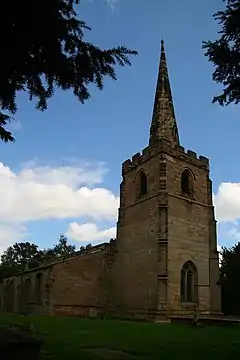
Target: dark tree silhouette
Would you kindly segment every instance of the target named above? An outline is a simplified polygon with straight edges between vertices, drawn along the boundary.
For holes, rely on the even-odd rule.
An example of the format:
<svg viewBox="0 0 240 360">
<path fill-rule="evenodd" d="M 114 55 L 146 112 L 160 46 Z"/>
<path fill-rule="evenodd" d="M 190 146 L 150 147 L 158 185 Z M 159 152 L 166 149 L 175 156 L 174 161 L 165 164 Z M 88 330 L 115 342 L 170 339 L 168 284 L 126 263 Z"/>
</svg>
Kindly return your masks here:
<svg viewBox="0 0 240 360">
<path fill-rule="evenodd" d="M 35 245 L 28 242 L 24 243 L 16 243 L 12 246 L 8 247 L 1 257 L 0 272 L 0 277 L 10 276 L 15 274 L 17 272 L 22 271 L 36 267 L 39 263 L 40 259 L 40 254 L 38 246 Z"/>
<path fill-rule="evenodd" d="M 76 251 L 76 246 L 72 245 L 69 245 L 66 236 L 62 235 L 60 235 L 59 241 L 57 245 L 54 246 L 53 251 L 56 257 L 59 257 L 68 256 L 72 254 Z"/>
<path fill-rule="evenodd" d="M 231 103 L 239 104 L 240 100 L 240 0 L 223 0 L 226 4 L 225 10 L 217 12 L 214 17 L 221 26 L 221 30 L 219 32 L 219 38 L 214 41 L 203 41 L 203 48 L 206 50 L 205 55 L 208 57 L 209 61 L 213 63 L 215 70 L 213 73 L 213 79 L 214 81 L 223 85 L 223 90 L 221 94 L 213 98 L 213 102 L 217 102 L 221 105 L 227 105 Z"/>
<path fill-rule="evenodd" d="M 116 79 L 115 65 L 130 65 L 129 55 L 135 55 L 137 52 L 122 46 L 104 50 L 84 40 L 84 31 L 91 29 L 82 21 L 78 18 L 76 9 L 81 0 L 27 0 L 23 1 L 3 1 L 0 6 L 0 21 L 1 55 L 0 80 L 0 139 L 6 142 L 14 140 L 12 133 L 6 129 L 7 123 L 11 120 L 11 116 L 17 112 L 16 94 L 24 90 L 29 96 L 29 101 L 36 100 L 36 108 L 43 111 L 47 108 L 48 100 L 53 96 L 56 89 L 71 90 L 80 102 L 84 103 L 90 96 L 88 85 L 93 82 L 99 89 L 103 89 L 103 81 L 106 76 Z"/>
<path fill-rule="evenodd" d="M 240 241 L 238 244 L 229 249 L 225 248 L 227 247 L 222 248 L 221 254 L 222 256 L 220 271 L 220 277 L 222 293 L 222 309 L 224 314 L 229 315 L 240 315 Z"/>
<path fill-rule="evenodd" d="M 6 251 L 2 254 L 1 258 L 0 267 L 0 280 L 5 277 L 14 275 L 18 272 L 27 270 L 35 268 L 44 263 L 48 263 L 58 259 L 61 257 L 69 256 L 76 251 L 76 247 L 68 244 L 67 239 L 64 235 L 60 235 L 58 243 L 52 248 L 42 250 L 41 251 L 37 245 L 28 242 L 22 243 L 16 243 L 12 246 L 8 247 Z"/>
</svg>

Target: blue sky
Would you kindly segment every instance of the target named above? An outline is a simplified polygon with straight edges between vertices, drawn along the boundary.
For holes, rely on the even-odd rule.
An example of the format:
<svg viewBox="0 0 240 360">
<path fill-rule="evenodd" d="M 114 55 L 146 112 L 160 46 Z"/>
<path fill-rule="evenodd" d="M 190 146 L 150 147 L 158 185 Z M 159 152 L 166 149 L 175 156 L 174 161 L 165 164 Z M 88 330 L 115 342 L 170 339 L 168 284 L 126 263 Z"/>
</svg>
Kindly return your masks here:
<svg viewBox="0 0 240 360">
<path fill-rule="evenodd" d="M 222 0 L 193 1 L 189 0 L 111 0 L 82 0 L 79 6 L 79 14 L 93 30 L 86 33 L 86 39 L 103 48 L 107 48 L 121 44 L 138 51 L 140 55 L 132 58 L 132 66 L 117 69 L 118 81 L 106 80 L 103 92 L 90 85 L 92 97 L 85 105 L 80 104 L 71 94 L 57 91 L 46 112 L 38 112 L 23 93 L 18 96 L 19 109 L 11 126 L 17 141 L 13 144 L 0 144 L 1 161 L 0 178 L 2 205 L 0 212 L 0 251 L 14 241 L 32 241 L 43 247 L 53 246 L 61 233 L 67 233 L 70 242 L 79 245 L 107 240 L 114 234 L 122 162 L 147 145 L 155 91 L 161 38 L 164 38 L 173 95 L 181 142 L 184 147 L 211 158 L 211 175 L 217 210 L 219 244 L 230 246 L 239 240 L 240 196 L 240 172 L 238 164 L 239 155 L 238 148 L 240 130 L 239 107 L 235 106 L 222 107 L 210 101 L 221 89 L 211 81 L 212 66 L 204 55 L 201 46 L 202 40 L 215 39 L 218 27 L 211 15 L 222 7 Z"/>
</svg>

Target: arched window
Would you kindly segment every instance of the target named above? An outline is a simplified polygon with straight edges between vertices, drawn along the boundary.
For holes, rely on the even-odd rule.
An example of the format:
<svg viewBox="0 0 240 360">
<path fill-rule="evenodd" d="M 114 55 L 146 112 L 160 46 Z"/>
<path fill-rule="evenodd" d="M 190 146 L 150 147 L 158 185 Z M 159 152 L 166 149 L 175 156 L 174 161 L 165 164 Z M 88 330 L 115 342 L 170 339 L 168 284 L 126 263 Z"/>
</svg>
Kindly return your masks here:
<svg viewBox="0 0 240 360">
<path fill-rule="evenodd" d="M 181 301 L 184 302 L 197 302 L 198 298 L 198 280 L 197 269 L 195 265 L 190 261 L 187 261 L 183 266 L 181 270 L 181 290 L 180 288 L 181 296 Z"/>
<path fill-rule="evenodd" d="M 181 177 L 181 187 L 182 195 L 193 195 L 193 177 L 191 172 L 187 169 L 186 169 L 182 172 Z"/>
<path fill-rule="evenodd" d="M 144 171 L 141 171 L 139 175 L 139 196 L 143 196 L 143 195 L 147 194 L 148 189 L 147 182 L 147 177 Z"/>
</svg>

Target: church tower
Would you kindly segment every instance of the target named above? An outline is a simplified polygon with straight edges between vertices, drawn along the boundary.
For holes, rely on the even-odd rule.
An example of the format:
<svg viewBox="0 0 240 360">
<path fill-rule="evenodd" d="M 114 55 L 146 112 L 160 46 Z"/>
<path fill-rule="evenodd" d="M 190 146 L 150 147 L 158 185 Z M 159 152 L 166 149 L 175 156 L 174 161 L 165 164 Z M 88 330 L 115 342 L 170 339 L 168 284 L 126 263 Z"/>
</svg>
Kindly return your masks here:
<svg viewBox="0 0 240 360">
<path fill-rule="evenodd" d="M 123 313 L 141 314 L 194 315 L 196 311 L 200 314 L 221 313 L 218 258 L 216 234 L 216 224 L 212 199 L 212 187 L 209 175 L 209 160 L 205 157 L 199 156 L 193 151 L 186 151 L 180 144 L 168 72 L 163 40 L 161 46 L 161 54 L 155 99 L 148 146 L 141 153 L 137 153 L 122 164 L 122 182 L 120 188 L 120 201 L 119 216 L 117 226 L 117 252 L 113 272 L 113 302 L 118 310 Z"/>
</svg>

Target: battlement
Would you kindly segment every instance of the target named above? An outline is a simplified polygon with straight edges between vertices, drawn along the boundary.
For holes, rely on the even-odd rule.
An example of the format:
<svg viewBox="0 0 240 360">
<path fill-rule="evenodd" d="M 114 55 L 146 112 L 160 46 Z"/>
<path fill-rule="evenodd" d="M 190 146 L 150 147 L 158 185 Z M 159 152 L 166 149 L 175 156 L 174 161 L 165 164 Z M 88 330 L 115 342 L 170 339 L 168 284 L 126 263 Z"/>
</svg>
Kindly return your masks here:
<svg viewBox="0 0 240 360">
<path fill-rule="evenodd" d="M 139 152 L 133 155 L 131 159 L 128 159 L 122 163 L 122 174 L 124 174 L 150 158 L 157 154 L 162 152 L 173 156 L 181 158 L 184 160 L 189 161 L 195 163 L 195 165 L 207 168 L 209 168 L 209 159 L 201 155 L 198 157 L 196 152 L 190 150 L 186 150 L 181 145 L 174 149 L 170 147 L 170 143 L 162 139 L 158 147 L 153 148 L 149 146 L 143 149 L 141 153 Z"/>
</svg>

